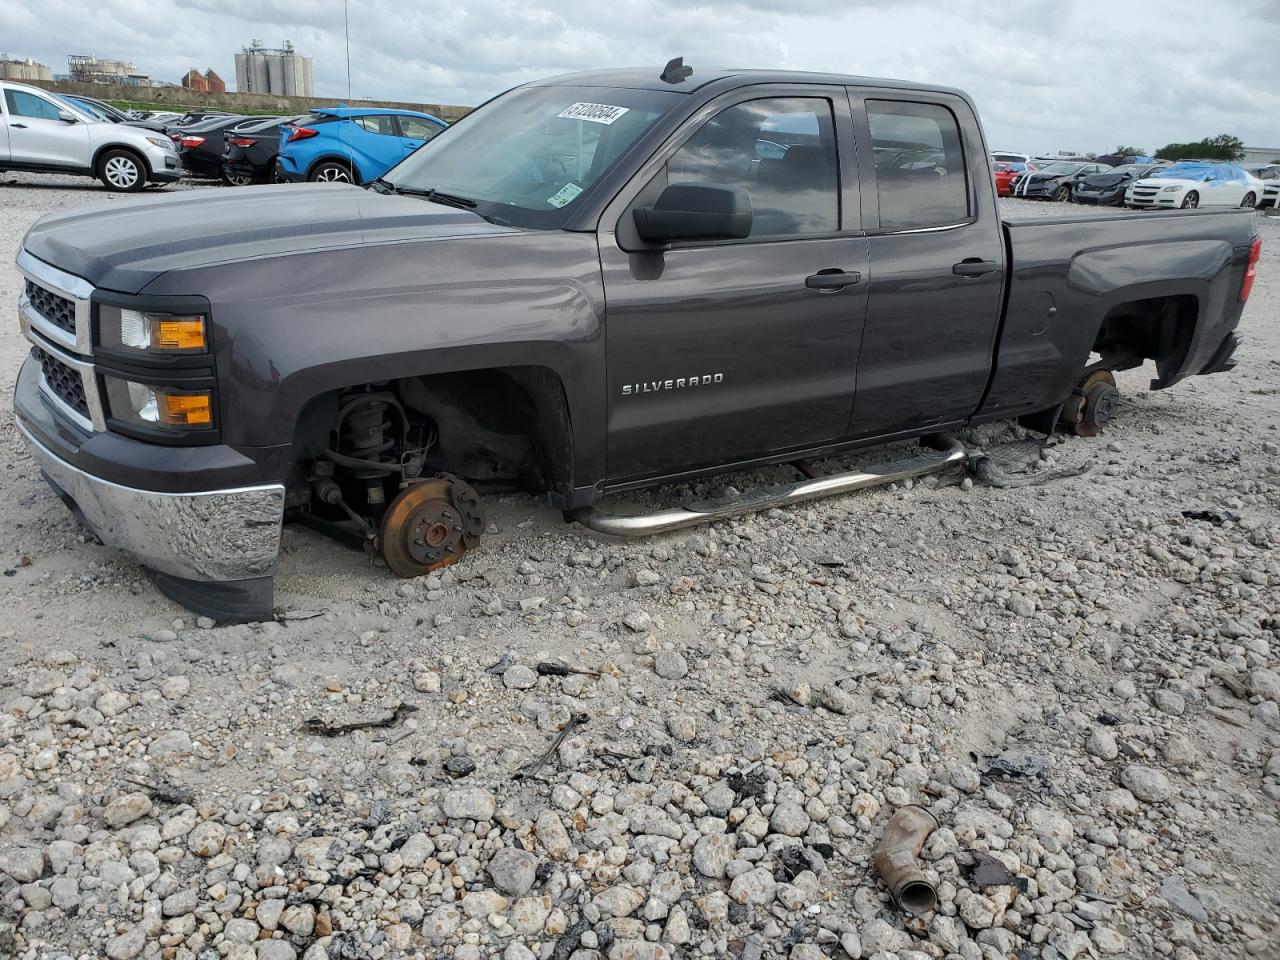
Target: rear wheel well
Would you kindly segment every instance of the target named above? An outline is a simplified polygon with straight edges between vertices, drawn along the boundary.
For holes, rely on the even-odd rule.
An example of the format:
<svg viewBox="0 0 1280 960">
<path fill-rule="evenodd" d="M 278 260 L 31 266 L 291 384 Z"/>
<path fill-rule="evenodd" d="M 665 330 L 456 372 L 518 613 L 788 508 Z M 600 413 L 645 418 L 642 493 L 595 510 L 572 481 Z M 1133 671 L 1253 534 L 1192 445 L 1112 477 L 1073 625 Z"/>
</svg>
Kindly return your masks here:
<svg viewBox="0 0 1280 960">
<path fill-rule="evenodd" d="M 327 155 L 318 158 L 309 165 L 306 171 L 306 176 L 309 180 L 318 167 L 326 163 L 333 163 L 347 167 L 351 173 L 354 183 L 360 184 L 364 182 L 359 167 L 351 157 L 338 155 Z"/>
<path fill-rule="evenodd" d="M 1173 376 L 1181 366 L 1191 345 L 1198 315 L 1198 299 L 1192 295 L 1174 295 L 1136 300 L 1117 305 L 1108 311 L 1100 326 L 1092 349 L 1101 359 L 1099 365 L 1110 370 L 1123 370 L 1141 365 L 1146 360 L 1154 360 L 1157 371 L 1157 381 L 1164 381 Z"/>
</svg>

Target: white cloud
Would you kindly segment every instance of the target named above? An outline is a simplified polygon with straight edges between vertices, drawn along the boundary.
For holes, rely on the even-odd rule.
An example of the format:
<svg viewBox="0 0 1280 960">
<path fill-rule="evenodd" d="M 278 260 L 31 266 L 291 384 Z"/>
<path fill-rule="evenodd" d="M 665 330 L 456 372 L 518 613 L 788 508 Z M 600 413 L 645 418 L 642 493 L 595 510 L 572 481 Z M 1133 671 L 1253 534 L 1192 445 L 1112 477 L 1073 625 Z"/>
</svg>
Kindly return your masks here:
<svg viewBox="0 0 1280 960">
<path fill-rule="evenodd" d="M 690 64 L 808 69 L 941 83 L 966 89 L 978 102 L 990 141 L 1010 150 L 1109 149 L 1122 141 L 1148 147 L 1227 132 L 1258 145 L 1280 145 L 1280 113 L 1269 51 L 1280 49 L 1280 25 L 1273 0 L 1245 0 L 1208 16 L 1202 0 L 1163 0 L 1158 4 L 1118 4 L 1096 0 L 952 0 L 948 3 L 808 0 L 618 0 L 614 3 L 496 0 L 394 2 L 390 0 L 351 0 L 352 95 L 423 102 L 474 104 L 516 83 L 561 72 L 624 65 L 659 65 L 681 53 Z M 347 96 L 343 9 L 338 0 L 96 0 L 46 0 L 37 4 L 0 4 L 0 44 L 8 53 L 39 58 L 61 72 L 68 53 L 88 53 L 133 60 L 152 75 L 176 81 L 189 67 L 212 68 L 233 82 L 235 52 L 253 37 L 273 45 L 287 38 L 314 60 L 318 94 L 326 99 Z"/>
</svg>

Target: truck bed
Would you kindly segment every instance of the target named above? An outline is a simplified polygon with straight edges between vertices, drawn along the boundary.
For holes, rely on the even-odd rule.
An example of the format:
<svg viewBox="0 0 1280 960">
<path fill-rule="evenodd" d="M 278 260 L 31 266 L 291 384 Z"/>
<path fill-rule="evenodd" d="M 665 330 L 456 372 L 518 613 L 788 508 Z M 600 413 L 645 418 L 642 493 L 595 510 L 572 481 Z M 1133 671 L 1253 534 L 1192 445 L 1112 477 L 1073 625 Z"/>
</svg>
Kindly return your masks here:
<svg viewBox="0 0 1280 960">
<path fill-rule="evenodd" d="M 1248 208 L 1041 218 L 1007 218 L 1002 221 L 1008 266 L 1003 313 L 994 348 L 993 373 L 979 419 L 996 419 L 1050 408 L 1066 399 L 1093 350 L 1100 326 L 1105 317 L 1132 302 L 1177 297 L 1191 314 L 1180 321 L 1187 326 L 1178 356 L 1161 364 L 1155 387 L 1164 387 L 1205 369 L 1240 320 L 1238 294 L 1250 245 L 1257 232 L 1254 212 Z"/>
</svg>

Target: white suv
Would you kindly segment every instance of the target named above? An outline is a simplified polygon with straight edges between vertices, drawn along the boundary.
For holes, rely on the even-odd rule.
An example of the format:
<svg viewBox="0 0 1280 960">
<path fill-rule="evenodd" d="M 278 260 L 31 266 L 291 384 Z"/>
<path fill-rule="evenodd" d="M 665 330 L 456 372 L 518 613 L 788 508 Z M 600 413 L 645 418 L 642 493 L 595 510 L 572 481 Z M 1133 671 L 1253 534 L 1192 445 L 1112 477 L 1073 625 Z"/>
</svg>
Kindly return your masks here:
<svg viewBox="0 0 1280 960">
<path fill-rule="evenodd" d="M 140 191 L 148 182 L 163 183 L 180 179 L 180 166 L 176 147 L 165 134 L 103 121 L 39 88 L 0 80 L 0 169 L 84 175 L 99 178 L 109 190 L 121 192 Z"/>
</svg>

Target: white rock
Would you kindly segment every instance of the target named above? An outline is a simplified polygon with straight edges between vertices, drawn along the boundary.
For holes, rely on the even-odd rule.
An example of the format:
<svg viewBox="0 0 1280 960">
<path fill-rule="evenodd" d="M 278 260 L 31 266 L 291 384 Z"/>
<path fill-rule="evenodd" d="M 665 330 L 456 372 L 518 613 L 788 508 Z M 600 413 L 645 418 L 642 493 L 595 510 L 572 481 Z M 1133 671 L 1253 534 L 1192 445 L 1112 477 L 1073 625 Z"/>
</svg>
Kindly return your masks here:
<svg viewBox="0 0 1280 960">
<path fill-rule="evenodd" d="M 1140 800 L 1151 803 L 1165 802 L 1175 794 L 1175 788 L 1163 772 L 1157 769 L 1137 764 L 1131 764 L 1122 771 L 1120 778 L 1121 784 Z"/>
<path fill-rule="evenodd" d="M 524 664 L 513 664 L 503 673 L 503 684 L 510 689 L 529 689 L 536 686 L 538 677 L 534 670 Z"/>
<path fill-rule="evenodd" d="M 770 827 L 773 832 L 793 837 L 799 837 L 808 829 L 811 819 L 804 809 L 798 803 L 791 801 L 784 801 L 776 804 L 770 819 Z"/>
<path fill-rule="evenodd" d="M 537 860 L 530 852 L 513 847 L 505 847 L 495 853 L 488 865 L 488 871 L 495 886 L 504 893 L 515 898 L 523 897 L 533 885 L 536 878 Z"/>
<path fill-rule="evenodd" d="M 105 952 L 109 960 L 130 960 L 140 954 L 145 947 L 146 937 L 144 929 L 141 925 L 136 925 L 123 933 L 109 939 L 105 946 Z"/>
<path fill-rule="evenodd" d="M 477 787 L 466 787 L 448 791 L 443 799 L 442 806 L 445 816 L 451 819 L 466 819 L 484 821 L 492 819 L 496 810 L 496 799 L 490 791 Z"/>
<path fill-rule="evenodd" d="M 899 953 L 910 948 L 914 941 L 908 933 L 878 918 L 867 923 L 860 932 L 861 945 L 865 955 L 873 956 L 879 953 Z"/>
<path fill-rule="evenodd" d="M 725 870 L 729 862 L 737 856 L 737 847 L 733 836 L 723 833 L 713 833 L 700 837 L 694 847 L 692 857 L 693 865 L 702 875 L 713 878 L 721 878 L 725 876 Z"/>
<path fill-rule="evenodd" d="M 226 829 L 222 824 L 212 821 L 205 821 L 196 825 L 186 836 L 187 846 L 192 853 L 199 857 L 213 857 L 221 852 L 227 835 Z"/>
<path fill-rule="evenodd" d="M 659 653 L 654 662 L 654 670 L 660 677 L 670 680 L 676 680 L 684 678 L 688 673 L 688 665 L 684 657 L 677 652 L 668 650 Z"/>
<path fill-rule="evenodd" d="M 597 893 L 592 902 L 595 907 L 606 917 L 620 918 L 628 916 L 640 907 L 645 901 L 645 894 L 638 890 L 626 884 L 619 884 Z"/>
<path fill-rule="evenodd" d="M 133 792 L 119 797 L 107 804 L 103 812 L 104 821 L 110 826 L 117 829 L 134 822 L 150 814 L 153 808 L 152 802 L 147 794 L 139 792 Z"/>
<path fill-rule="evenodd" d="M 20 883 L 29 883 L 40 879 L 43 872 L 44 858 L 39 850 L 31 848 L 12 848 L 0 853 L 0 874 L 5 874 Z"/>
<path fill-rule="evenodd" d="M 770 869 L 759 867 L 742 874 L 734 879 L 730 887 L 729 896 L 740 904 L 763 905 L 773 901 L 776 891 L 776 883 Z"/>
<path fill-rule="evenodd" d="M 1104 727 L 1095 727 L 1091 732 L 1086 744 L 1087 752 L 1104 760 L 1114 760 L 1118 755 L 1118 747 L 1113 734 Z"/>
</svg>

